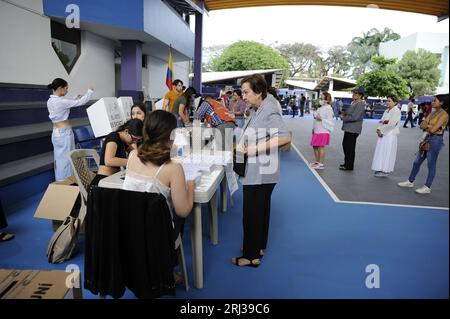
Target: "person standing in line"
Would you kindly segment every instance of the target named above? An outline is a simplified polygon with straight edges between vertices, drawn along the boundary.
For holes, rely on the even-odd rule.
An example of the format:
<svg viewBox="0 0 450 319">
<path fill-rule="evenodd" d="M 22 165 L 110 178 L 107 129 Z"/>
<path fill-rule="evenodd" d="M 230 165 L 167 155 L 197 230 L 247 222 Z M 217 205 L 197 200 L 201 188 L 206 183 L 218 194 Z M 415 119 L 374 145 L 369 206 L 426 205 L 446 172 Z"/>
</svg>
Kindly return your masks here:
<svg viewBox="0 0 450 319">
<path fill-rule="evenodd" d="M 305 106 L 306 99 L 303 93 L 301 94 L 300 103 L 300 117 L 303 117 L 304 116 Z"/>
<path fill-rule="evenodd" d="M 342 170 L 352 171 L 354 169 L 355 153 L 356 144 L 359 134 L 361 134 L 364 115 L 365 113 L 365 104 L 362 99 L 364 95 L 364 89 L 360 87 L 353 90 L 352 93 L 353 101 L 350 107 L 346 110 L 341 112 L 340 117 L 343 122 L 342 129 L 344 132 L 344 136 L 342 144 L 345 158 L 344 164 L 340 165 L 339 169 Z"/>
<path fill-rule="evenodd" d="M 173 81 L 173 89 L 165 94 L 162 109 L 167 111 L 172 112 L 175 101 L 180 97 L 183 92 L 183 83 L 181 80 L 177 79 Z"/>
<path fill-rule="evenodd" d="M 397 137 L 400 132 L 398 127 L 401 119 L 401 111 L 398 105 L 399 99 L 394 96 L 388 96 L 387 103 L 388 108 L 385 111 L 380 121 L 380 125 L 376 130 L 378 137 L 372 164 L 372 169 L 374 172 L 375 177 L 384 177 L 389 175 L 394 169 L 397 151 Z"/>
<path fill-rule="evenodd" d="M 310 101 L 309 97 L 306 97 L 305 104 L 305 114 L 310 114 L 311 104 L 310 106 L 311 101 Z"/>
<path fill-rule="evenodd" d="M 233 93 L 233 98 L 230 102 L 230 111 L 235 115 L 235 119 L 236 125 L 240 128 L 242 128 L 245 122 L 244 116 L 246 108 L 246 104 L 242 98 L 242 92 L 240 89 L 236 89 Z"/>
<path fill-rule="evenodd" d="M 295 116 L 295 112 L 297 111 L 297 106 L 298 100 L 296 95 L 293 95 L 293 96 L 290 101 L 290 105 L 292 109 L 292 118 L 296 117 Z"/>
<path fill-rule="evenodd" d="M 244 101 L 255 108 L 255 112 L 246 124 L 244 134 L 237 143 L 236 150 L 248 155 L 247 167 L 245 176 L 241 178 L 243 189 L 243 256 L 231 259 L 232 264 L 239 266 L 259 267 L 261 259 L 267 246 L 269 229 L 271 195 L 280 178 L 280 156 L 279 147 L 292 141 L 290 135 L 280 113 L 277 100 L 271 95 L 267 93 L 267 84 L 263 76 L 258 73 L 243 79 L 241 84 Z M 266 163 L 270 163 L 270 169 Z"/>
<path fill-rule="evenodd" d="M 449 118 L 448 114 L 449 100 L 448 94 L 444 95 L 436 95 L 432 102 L 433 112 L 425 118 L 420 127 L 426 134 L 425 138 L 415 160 L 408 180 L 396 184 L 400 187 L 412 188 L 416 177 L 420 169 L 422 163 L 427 159 L 428 171 L 427 179 L 424 186 L 415 190 L 416 193 L 421 194 L 431 194 L 431 188 L 436 172 L 437 159 L 443 144 L 443 137 Z"/>
<path fill-rule="evenodd" d="M 92 88 L 88 89 L 84 96 L 78 95 L 76 99 L 69 99 L 63 98 L 67 95 L 69 86 L 65 80 L 57 77 L 48 87 L 53 93 L 47 101 L 47 106 L 49 114 L 49 117 L 53 124 L 52 141 L 54 151 L 55 179 L 56 181 L 61 180 L 73 175 L 69 157 L 70 152 L 75 149 L 75 144 L 73 132 L 69 121 L 70 109 L 76 107 L 84 105 L 91 99 L 93 92 Z"/>
<path fill-rule="evenodd" d="M 321 170 L 325 168 L 324 162 L 325 158 L 325 147 L 329 145 L 330 139 L 330 134 L 334 128 L 334 115 L 333 110 L 331 106 L 332 102 L 332 96 L 327 92 L 321 93 L 320 102 L 321 107 L 314 114 L 314 123 L 313 125 L 311 145 L 313 147 L 316 161 L 313 163 L 311 163 L 311 167 L 317 170 Z"/>
<path fill-rule="evenodd" d="M 411 124 L 411 128 L 414 128 L 414 121 L 413 117 L 414 113 L 414 107 L 415 99 L 412 98 L 408 104 L 407 117 L 407 118 L 403 126 L 405 128 L 407 128 L 407 123 L 410 122 Z"/>
</svg>

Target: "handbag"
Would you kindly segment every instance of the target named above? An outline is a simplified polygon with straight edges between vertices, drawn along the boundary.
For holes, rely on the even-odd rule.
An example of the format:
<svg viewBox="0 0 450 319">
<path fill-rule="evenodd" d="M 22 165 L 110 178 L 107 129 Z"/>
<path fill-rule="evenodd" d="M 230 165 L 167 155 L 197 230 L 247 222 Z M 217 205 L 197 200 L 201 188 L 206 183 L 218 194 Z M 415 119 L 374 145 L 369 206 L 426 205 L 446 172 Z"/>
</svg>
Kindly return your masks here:
<svg viewBox="0 0 450 319">
<path fill-rule="evenodd" d="M 419 150 L 423 152 L 425 152 L 429 151 L 430 147 L 429 138 L 430 140 L 431 136 L 430 134 L 426 134 L 426 135 L 423 139 L 419 144 Z"/>
<path fill-rule="evenodd" d="M 241 152 L 237 152 L 235 148 L 233 154 L 233 171 L 238 175 L 242 177 L 245 177 L 246 173 L 247 163 L 248 155 Z"/>
<path fill-rule="evenodd" d="M 76 246 L 80 225 L 80 220 L 76 217 L 71 216 L 67 216 L 64 222 L 53 235 L 48 245 L 47 251 L 48 263 L 62 263 L 71 258 Z"/>
</svg>

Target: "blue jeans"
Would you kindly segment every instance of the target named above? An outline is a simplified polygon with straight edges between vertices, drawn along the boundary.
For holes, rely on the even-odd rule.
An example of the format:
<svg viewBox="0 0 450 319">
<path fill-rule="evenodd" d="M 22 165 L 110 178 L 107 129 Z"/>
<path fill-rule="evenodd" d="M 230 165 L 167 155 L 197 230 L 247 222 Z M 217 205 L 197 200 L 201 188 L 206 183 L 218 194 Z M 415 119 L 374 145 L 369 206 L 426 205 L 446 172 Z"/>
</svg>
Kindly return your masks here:
<svg viewBox="0 0 450 319">
<path fill-rule="evenodd" d="M 73 132 L 71 128 L 53 128 L 52 139 L 54 150 L 54 161 L 55 179 L 56 181 L 61 180 L 73 175 L 72 168 L 70 162 L 69 156 L 71 151 L 75 149 L 75 145 Z"/>
<path fill-rule="evenodd" d="M 430 188 L 433 182 L 436 172 L 436 165 L 438 156 L 441 149 L 443 145 L 443 136 L 434 136 L 429 140 L 430 146 L 429 150 L 424 154 L 423 152 L 419 152 L 413 164 L 410 176 L 409 176 L 408 180 L 413 183 L 420 169 L 420 167 L 424 160 L 427 159 L 428 174 L 425 185 Z"/>
</svg>

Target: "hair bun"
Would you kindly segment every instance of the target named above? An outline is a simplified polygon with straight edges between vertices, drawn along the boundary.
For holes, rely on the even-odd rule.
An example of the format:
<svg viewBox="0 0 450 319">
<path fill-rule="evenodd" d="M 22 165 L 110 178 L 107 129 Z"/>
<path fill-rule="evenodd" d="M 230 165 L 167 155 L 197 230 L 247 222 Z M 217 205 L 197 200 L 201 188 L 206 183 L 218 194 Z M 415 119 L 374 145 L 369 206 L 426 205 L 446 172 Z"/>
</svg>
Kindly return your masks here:
<svg viewBox="0 0 450 319">
<path fill-rule="evenodd" d="M 48 90 L 49 89 L 52 89 L 53 88 L 53 84 L 51 83 L 47 85 Z"/>
</svg>

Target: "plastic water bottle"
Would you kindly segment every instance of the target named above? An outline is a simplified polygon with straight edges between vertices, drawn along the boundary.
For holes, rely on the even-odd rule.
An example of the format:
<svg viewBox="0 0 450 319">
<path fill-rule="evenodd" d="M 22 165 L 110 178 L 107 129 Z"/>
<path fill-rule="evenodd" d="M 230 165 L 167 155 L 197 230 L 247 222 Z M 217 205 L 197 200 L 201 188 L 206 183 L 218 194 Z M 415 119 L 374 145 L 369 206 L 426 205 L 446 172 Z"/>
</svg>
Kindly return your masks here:
<svg viewBox="0 0 450 319">
<path fill-rule="evenodd" d="M 177 154 L 179 157 L 183 157 L 183 146 L 179 145 L 181 146 L 178 146 Z"/>
</svg>

